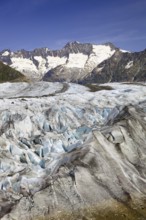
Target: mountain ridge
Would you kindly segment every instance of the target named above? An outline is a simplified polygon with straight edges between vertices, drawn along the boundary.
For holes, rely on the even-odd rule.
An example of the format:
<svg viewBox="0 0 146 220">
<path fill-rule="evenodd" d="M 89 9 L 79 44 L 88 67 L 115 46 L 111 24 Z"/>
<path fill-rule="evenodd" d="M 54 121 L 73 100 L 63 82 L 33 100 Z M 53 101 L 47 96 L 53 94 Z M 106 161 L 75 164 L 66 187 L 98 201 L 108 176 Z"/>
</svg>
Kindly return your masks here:
<svg viewBox="0 0 146 220">
<path fill-rule="evenodd" d="M 51 50 L 47 48 L 34 49 L 33 51 L 27 51 L 23 49 L 15 52 L 11 52 L 10 50 L 4 50 L 0 52 L 0 60 L 4 63 L 14 68 L 32 79 L 42 79 L 44 75 L 45 74 L 50 70 L 51 70 L 58 66 L 68 64 L 66 65 L 71 64 L 71 67 L 80 67 L 79 63 L 81 60 L 82 64 L 81 67 L 85 64 L 85 60 L 89 60 L 87 59 L 92 55 L 97 55 L 97 58 L 101 59 L 101 58 L 100 54 L 106 56 L 105 58 L 107 58 L 111 55 L 109 53 L 115 49 L 113 45 L 106 44 L 100 45 L 94 45 L 90 43 L 86 43 L 84 44 L 74 41 L 76 42 L 70 42 L 65 45 L 61 50 Z M 96 66 L 96 59 L 91 59 L 92 63 L 91 66 Z M 107 51 L 103 52 L 105 48 Z M 99 51 L 98 53 L 98 48 L 96 47 L 99 47 Z"/>
<path fill-rule="evenodd" d="M 133 82 L 134 81 L 146 81 L 146 70 L 145 66 L 146 60 L 146 49 L 142 51 L 138 52 L 131 52 L 123 50 L 113 45 L 112 43 L 108 42 L 107 43 L 98 45 L 89 43 L 82 43 L 75 41 L 71 42 L 68 42 L 62 49 L 58 50 L 51 50 L 47 47 L 41 48 L 37 48 L 31 51 L 24 50 L 24 49 L 13 52 L 10 50 L 4 50 L 0 52 L 0 61 L 19 71 L 31 80 L 35 80 L 56 81 L 63 81 L 79 83 L 85 84 L 86 83 L 99 83 L 127 81 Z"/>
</svg>

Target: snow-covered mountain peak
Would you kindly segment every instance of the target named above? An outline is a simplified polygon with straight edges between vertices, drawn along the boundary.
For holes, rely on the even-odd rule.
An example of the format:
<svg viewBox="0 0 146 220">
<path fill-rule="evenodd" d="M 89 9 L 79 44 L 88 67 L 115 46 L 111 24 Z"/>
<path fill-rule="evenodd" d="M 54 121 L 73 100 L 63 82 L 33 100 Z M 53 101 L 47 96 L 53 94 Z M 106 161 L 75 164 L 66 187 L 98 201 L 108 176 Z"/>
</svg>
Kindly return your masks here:
<svg viewBox="0 0 146 220">
<path fill-rule="evenodd" d="M 3 50 L 2 56 L 7 56 L 11 53 L 7 50 L 5 50 L 4 52 Z"/>
<path fill-rule="evenodd" d="M 23 49 L 13 52 L 7 50 L 0 52 L 0 60 L 6 64 L 12 67 L 21 72 L 29 78 L 32 79 L 42 79 L 44 75 L 53 71 L 57 68 L 59 76 L 61 70 L 64 76 L 65 76 L 67 81 L 72 81 L 72 79 L 79 80 L 83 78 L 92 72 L 94 68 L 98 66 L 102 62 L 109 58 L 118 50 L 113 44 L 109 43 L 99 45 L 88 43 L 82 43 L 75 41 L 74 42 L 70 42 L 65 45 L 61 50 L 51 50 L 47 47 L 41 48 L 37 48 L 32 51 L 28 51 Z M 75 70 L 76 76 L 74 73 Z"/>
</svg>

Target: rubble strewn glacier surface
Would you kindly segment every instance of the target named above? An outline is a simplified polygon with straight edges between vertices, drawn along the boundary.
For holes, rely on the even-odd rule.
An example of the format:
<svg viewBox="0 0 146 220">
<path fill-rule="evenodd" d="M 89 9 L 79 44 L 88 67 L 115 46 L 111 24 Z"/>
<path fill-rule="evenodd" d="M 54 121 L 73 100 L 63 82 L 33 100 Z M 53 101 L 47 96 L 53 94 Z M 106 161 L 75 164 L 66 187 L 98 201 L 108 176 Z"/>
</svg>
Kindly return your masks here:
<svg viewBox="0 0 146 220">
<path fill-rule="evenodd" d="M 146 185 L 145 166 L 145 152 L 144 141 L 146 137 L 146 104 L 146 84 L 142 83 L 137 84 L 115 83 L 104 84 L 103 90 L 100 84 L 100 91 L 91 92 L 89 88 L 85 86 L 69 83 L 34 82 L 36 83 L 6 83 L 0 84 L 0 196 L 0 203 L 1 209 L 0 216 L 3 220 L 14 219 L 24 219 L 38 216 L 44 211 L 46 214 L 49 206 L 51 211 L 57 209 L 83 206 L 84 203 L 93 203 L 112 198 L 124 201 L 130 197 L 145 195 L 146 193 L 143 187 Z M 105 86 L 110 86 L 111 90 L 105 90 Z M 76 184 L 71 185 L 75 177 L 76 177 Z M 90 191 L 90 195 L 87 191 L 87 187 Z M 96 165 L 89 164 L 93 162 Z M 139 164 L 140 168 L 136 168 Z M 74 174 L 76 168 L 76 175 Z"/>
</svg>

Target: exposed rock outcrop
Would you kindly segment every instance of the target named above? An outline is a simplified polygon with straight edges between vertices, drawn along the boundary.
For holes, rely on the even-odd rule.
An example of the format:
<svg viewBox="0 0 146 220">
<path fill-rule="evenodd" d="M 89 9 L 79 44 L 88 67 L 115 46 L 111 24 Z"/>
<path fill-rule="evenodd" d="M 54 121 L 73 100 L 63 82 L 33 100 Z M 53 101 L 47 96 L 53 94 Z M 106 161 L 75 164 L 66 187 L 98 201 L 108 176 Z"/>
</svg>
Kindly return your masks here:
<svg viewBox="0 0 146 220">
<path fill-rule="evenodd" d="M 90 75 L 83 79 L 82 83 L 86 84 L 87 83 L 96 83 L 115 82 L 137 82 L 142 81 L 140 82 L 146 81 L 146 50 L 140 52 L 128 53 L 123 53 L 119 50 L 117 50 L 113 56 L 100 64 L 92 71 L 91 75 Z"/>
<path fill-rule="evenodd" d="M 18 71 L 12 68 L 7 65 L 6 65 L 1 62 L 0 63 L 0 83 L 7 82 L 23 82 L 27 81 L 27 78 L 22 74 Z"/>
</svg>

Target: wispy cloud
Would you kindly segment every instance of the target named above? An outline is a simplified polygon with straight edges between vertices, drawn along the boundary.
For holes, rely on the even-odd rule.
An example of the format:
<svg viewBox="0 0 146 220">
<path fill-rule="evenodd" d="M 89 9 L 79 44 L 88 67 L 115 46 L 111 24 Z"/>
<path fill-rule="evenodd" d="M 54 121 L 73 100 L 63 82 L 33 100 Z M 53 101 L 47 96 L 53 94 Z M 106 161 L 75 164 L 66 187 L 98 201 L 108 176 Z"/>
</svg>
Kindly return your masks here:
<svg viewBox="0 0 146 220">
<path fill-rule="evenodd" d="M 101 35 L 96 35 L 92 36 L 92 35 L 85 39 L 91 40 L 90 39 L 96 40 L 102 42 L 110 41 L 119 42 L 123 42 L 138 40 L 142 40 L 146 39 L 146 35 L 144 35 L 140 36 L 136 31 L 131 31 L 127 32 L 122 32 L 118 34 L 115 34 L 113 31 L 113 34 L 108 34 L 108 33 Z"/>
</svg>

